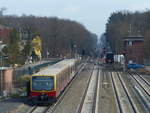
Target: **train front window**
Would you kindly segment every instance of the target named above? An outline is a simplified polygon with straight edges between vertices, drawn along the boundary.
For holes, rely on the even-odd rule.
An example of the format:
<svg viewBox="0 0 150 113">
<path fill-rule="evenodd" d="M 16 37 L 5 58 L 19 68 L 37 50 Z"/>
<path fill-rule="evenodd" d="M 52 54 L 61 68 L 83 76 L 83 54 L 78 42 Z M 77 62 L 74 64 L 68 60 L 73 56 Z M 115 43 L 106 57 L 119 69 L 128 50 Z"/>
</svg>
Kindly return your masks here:
<svg viewBox="0 0 150 113">
<path fill-rule="evenodd" d="M 32 79 L 32 90 L 40 91 L 43 90 L 49 91 L 54 89 L 54 78 L 53 77 L 45 76 L 33 76 Z"/>
</svg>

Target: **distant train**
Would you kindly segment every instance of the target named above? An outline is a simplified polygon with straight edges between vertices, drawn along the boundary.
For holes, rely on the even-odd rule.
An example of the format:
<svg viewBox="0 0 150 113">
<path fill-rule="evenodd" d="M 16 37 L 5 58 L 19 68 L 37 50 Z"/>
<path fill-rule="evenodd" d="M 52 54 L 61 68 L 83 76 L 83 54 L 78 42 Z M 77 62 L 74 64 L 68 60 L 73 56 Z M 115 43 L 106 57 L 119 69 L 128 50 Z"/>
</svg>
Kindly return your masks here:
<svg viewBox="0 0 150 113">
<path fill-rule="evenodd" d="M 43 70 L 31 76 L 30 84 L 28 89 L 28 98 L 34 103 L 32 104 L 47 103 L 51 103 L 56 101 L 58 97 L 68 84 L 75 75 L 76 70 L 77 68 L 78 60 L 74 59 L 65 59 L 55 64 L 50 66 Z"/>
<path fill-rule="evenodd" d="M 105 61 L 106 64 L 110 64 L 114 63 L 114 54 L 111 52 L 106 52 Z"/>
</svg>

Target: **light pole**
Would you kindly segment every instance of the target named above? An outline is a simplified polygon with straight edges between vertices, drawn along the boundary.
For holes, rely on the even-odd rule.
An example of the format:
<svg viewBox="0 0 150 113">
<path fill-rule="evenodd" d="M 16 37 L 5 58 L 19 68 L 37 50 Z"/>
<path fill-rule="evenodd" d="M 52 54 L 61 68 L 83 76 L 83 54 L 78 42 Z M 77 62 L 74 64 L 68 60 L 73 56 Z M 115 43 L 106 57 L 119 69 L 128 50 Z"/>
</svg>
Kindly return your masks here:
<svg viewBox="0 0 150 113">
<path fill-rule="evenodd" d="M 1 83 L 1 96 L 3 93 L 3 74 L 2 70 L 3 72 L 2 67 L 2 56 L 0 56 L 1 62 L 1 69 L 0 67 L 1 71 L 0 69 L 1 81 L 0 80 Z"/>
<path fill-rule="evenodd" d="M 75 43 L 74 48 L 74 58 L 77 58 L 76 53 L 77 55 L 77 45 Z"/>
<path fill-rule="evenodd" d="M 50 54 L 47 50 L 47 60 Z"/>
</svg>

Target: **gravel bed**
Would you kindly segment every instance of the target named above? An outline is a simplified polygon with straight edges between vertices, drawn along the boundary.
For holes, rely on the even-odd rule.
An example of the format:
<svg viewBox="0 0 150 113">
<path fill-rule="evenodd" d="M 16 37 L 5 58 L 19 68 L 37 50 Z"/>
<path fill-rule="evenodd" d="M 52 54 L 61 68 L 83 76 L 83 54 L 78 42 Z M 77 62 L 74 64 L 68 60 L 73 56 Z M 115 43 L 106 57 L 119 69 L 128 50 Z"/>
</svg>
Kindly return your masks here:
<svg viewBox="0 0 150 113">
<path fill-rule="evenodd" d="M 146 113 L 142 110 L 144 109 L 141 104 L 138 98 L 139 98 L 137 94 L 136 96 L 136 92 L 134 91 L 134 87 L 133 87 L 131 79 L 127 74 L 128 73 L 122 73 L 121 71 L 122 78 L 124 79 L 127 89 L 128 88 L 130 95 L 131 93 L 132 98 L 134 101 L 137 107 L 140 112 L 141 113 Z"/>
<path fill-rule="evenodd" d="M 75 113 L 79 104 L 81 100 L 81 98 L 87 85 L 88 80 L 91 74 L 91 73 L 93 66 L 92 64 L 88 64 L 82 72 L 77 75 L 77 77 L 75 81 L 73 81 L 73 83 L 70 88 L 69 90 L 64 97 L 61 103 L 59 104 L 54 112 L 55 113 Z"/>
</svg>

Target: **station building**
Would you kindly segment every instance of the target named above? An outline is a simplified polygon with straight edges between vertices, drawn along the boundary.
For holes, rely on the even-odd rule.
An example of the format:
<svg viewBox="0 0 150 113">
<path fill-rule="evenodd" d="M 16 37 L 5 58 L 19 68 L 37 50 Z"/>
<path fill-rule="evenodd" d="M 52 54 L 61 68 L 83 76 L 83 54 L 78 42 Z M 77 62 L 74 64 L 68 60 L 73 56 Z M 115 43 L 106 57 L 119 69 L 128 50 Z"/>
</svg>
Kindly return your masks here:
<svg viewBox="0 0 150 113">
<path fill-rule="evenodd" d="M 142 36 L 127 36 L 129 37 L 124 37 L 124 50 L 126 54 L 125 53 L 126 59 L 126 63 L 133 62 L 133 63 L 144 64 L 144 37 Z"/>
</svg>

